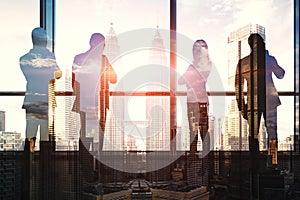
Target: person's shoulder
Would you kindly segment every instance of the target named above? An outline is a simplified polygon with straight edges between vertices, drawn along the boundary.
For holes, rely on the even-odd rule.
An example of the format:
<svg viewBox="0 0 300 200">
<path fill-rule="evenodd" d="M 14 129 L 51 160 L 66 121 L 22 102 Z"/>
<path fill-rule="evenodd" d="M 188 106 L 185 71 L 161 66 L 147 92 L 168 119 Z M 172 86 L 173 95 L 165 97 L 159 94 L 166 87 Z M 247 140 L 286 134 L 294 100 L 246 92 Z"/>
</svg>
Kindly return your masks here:
<svg viewBox="0 0 300 200">
<path fill-rule="evenodd" d="M 74 59 L 73 63 L 77 65 L 83 65 L 84 61 L 86 58 L 86 53 L 81 53 L 77 55 L 74 57 Z"/>
<path fill-rule="evenodd" d="M 192 64 L 190 64 L 187 69 L 187 71 L 196 69 L 196 67 Z"/>
<path fill-rule="evenodd" d="M 248 56 L 246 56 L 240 59 L 238 63 L 241 64 L 246 64 L 250 63 L 250 59 L 251 61 L 250 56 L 249 54 Z"/>
<path fill-rule="evenodd" d="M 28 59 L 28 54 L 25 54 L 19 58 L 19 61 L 23 61 Z"/>
<path fill-rule="evenodd" d="M 107 56 L 104 54 L 102 54 L 102 59 L 108 60 Z"/>
<path fill-rule="evenodd" d="M 20 57 L 19 60 L 27 60 L 33 57 L 32 48 L 30 51 Z"/>
<path fill-rule="evenodd" d="M 276 60 L 274 56 L 269 54 L 267 54 L 266 57 L 267 60 Z"/>
<path fill-rule="evenodd" d="M 22 68 L 22 66 L 26 66 L 31 63 L 29 62 L 36 57 L 30 52 L 29 52 L 25 54 L 19 58 L 19 61 Z"/>
</svg>

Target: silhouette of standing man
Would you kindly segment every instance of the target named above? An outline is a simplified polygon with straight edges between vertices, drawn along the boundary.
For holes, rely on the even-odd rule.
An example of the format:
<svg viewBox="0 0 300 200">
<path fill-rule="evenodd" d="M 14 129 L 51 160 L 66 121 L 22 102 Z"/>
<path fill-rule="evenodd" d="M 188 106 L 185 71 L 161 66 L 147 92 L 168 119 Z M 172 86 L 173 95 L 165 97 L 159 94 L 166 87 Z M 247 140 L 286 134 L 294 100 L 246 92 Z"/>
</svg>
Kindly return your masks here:
<svg viewBox="0 0 300 200">
<path fill-rule="evenodd" d="M 106 110 L 109 106 L 109 82 L 115 83 L 117 79 L 116 74 L 105 55 L 102 55 L 105 45 L 105 37 L 100 33 L 93 33 L 90 39 L 90 49 L 85 52 L 75 56 L 72 69 L 74 74 L 75 79 L 79 82 L 80 86 L 80 100 L 81 108 L 86 114 L 86 118 L 87 132 L 94 133 L 96 137 L 95 140 L 99 140 L 99 151 L 102 151 L 104 136 L 106 117 Z"/>
<path fill-rule="evenodd" d="M 26 140 L 29 141 L 29 148 L 30 152 L 34 152 L 35 143 L 38 127 L 40 127 L 40 141 L 49 141 L 48 124 L 48 83 L 54 76 L 55 71 L 59 70 L 56 61 L 54 54 L 47 49 L 47 36 L 46 31 L 42 28 L 35 28 L 32 32 L 32 36 L 33 48 L 26 54 L 20 58 L 20 67 L 25 77 L 27 82 L 26 87 L 26 92 L 22 108 L 26 110 Z"/>
<path fill-rule="evenodd" d="M 248 43 L 251 49 L 251 54 L 239 60 L 236 70 L 235 84 L 236 94 L 236 99 L 239 111 L 241 111 L 242 117 L 248 121 L 249 129 L 249 149 L 255 156 L 259 149 L 259 144 L 258 139 L 259 127 L 262 113 L 264 118 L 268 134 L 268 153 L 272 158 L 272 164 L 277 165 L 277 108 L 281 103 L 276 89 L 273 82 L 272 73 L 279 79 L 283 78 L 285 72 L 278 64 L 275 58 L 269 55 L 269 52 L 265 50 L 265 44 L 262 37 L 258 34 L 251 34 L 248 39 Z M 247 97 L 246 101 L 243 94 L 244 84 L 244 79 L 247 83 Z"/>
</svg>

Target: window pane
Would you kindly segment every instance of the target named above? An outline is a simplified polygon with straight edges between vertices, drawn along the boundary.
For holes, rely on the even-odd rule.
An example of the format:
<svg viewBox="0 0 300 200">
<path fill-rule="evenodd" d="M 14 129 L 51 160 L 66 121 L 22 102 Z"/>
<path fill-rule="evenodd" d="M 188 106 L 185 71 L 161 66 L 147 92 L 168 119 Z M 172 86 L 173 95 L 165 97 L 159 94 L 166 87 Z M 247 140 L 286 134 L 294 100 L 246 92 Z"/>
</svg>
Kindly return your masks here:
<svg viewBox="0 0 300 200">
<path fill-rule="evenodd" d="M 142 121 L 149 121 L 148 116 L 151 109 L 156 106 L 169 108 L 169 98 L 163 97 L 152 97 L 161 99 L 150 101 L 146 94 L 135 96 L 134 92 L 157 91 L 169 91 L 169 74 L 168 70 L 161 70 L 154 72 L 150 67 L 155 65 L 158 68 L 169 69 L 169 32 L 163 29 L 169 29 L 169 0 L 142 1 L 138 0 L 128 1 L 101 1 L 65 0 L 67 1 L 56 1 L 56 43 L 55 49 L 57 61 L 63 70 L 71 70 L 73 62 L 75 56 L 88 50 L 90 38 L 93 33 L 102 33 L 106 38 L 106 42 L 104 52 L 117 75 L 117 83 L 113 84 L 109 84 L 109 90 L 115 92 L 130 92 L 124 96 L 114 93 L 109 100 L 109 111 L 99 110 L 100 118 L 102 112 L 106 113 L 105 132 L 103 142 L 103 150 L 146 150 L 146 142 L 139 139 L 141 138 L 132 138 L 133 134 L 120 137 L 131 125 L 136 124 L 142 130 L 144 126 Z M 86 137 L 93 137 L 95 142 L 101 141 L 96 126 L 92 127 L 87 113 L 86 118 Z M 87 106 L 82 99 L 85 90 L 83 84 L 79 82 L 81 89 L 81 111 L 87 111 Z M 169 134 L 170 124 L 162 132 L 164 140 L 169 140 Z M 131 118 L 125 119 L 125 113 L 138 112 L 143 113 Z M 125 105 L 130 105 L 135 100 L 139 101 L 131 111 Z M 164 120 L 169 123 L 169 113 L 163 116 Z M 163 150 L 166 148 L 160 148 L 157 150 Z M 133 144 L 129 147 L 127 144 Z"/>
<path fill-rule="evenodd" d="M 39 1 L 31 1 L 29 2 L 13 0 L 11 1 L 1 1 L 0 4 L 1 10 L 0 15 L 1 19 L 1 34 L 0 41 L 1 43 L 0 52 L 2 59 L 2 64 L 0 70 L 0 91 L 25 91 L 26 82 L 19 65 L 19 58 L 28 52 L 32 47 L 31 32 L 34 28 L 39 26 Z"/>
<path fill-rule="evenodd" d="M 235 60 L 230 57 L 235 49 L 229 48 L 229 39 L 235 37 L 238 29 L 247 26 L 249 22 L 253 25 L 251 31 L 256 31 L 254 27 L 255 24 L 262 26 L 265 30 L 266 49 L 268 49 L 270 53 L 276 57 L 278 64 L 286 70 L 285 78 L 281 80 L 274 80 L 278 90 L 285 90 L 292 91 L 294 88 L 293 78 L 294 74 L 293 61 L 293 42 L 294 38 L 293 33 L 293 1 L 269 1 L 229 2 L 221 2 L 217 3 L 209 0 L 201 1 L 194 0 L 190 1 L 178 0 L 177 13 L 177 31 L 182 34 L 190 38 L 194 41 L 198 39 L 204 39 L 208 43 L 209 55 L 216 66 L 222 78 L 222 83 L 227 90 L 231 87 L 230 78 L 232 67 L 234 72 L 237 63 L 236 56 Z M 248 49 L 242 56 L 247 53 Z M 280 7 L 280 13 L 278 10 Z"/>
<path fill-rule="evenodd" d="M 0 99 L 0 103 L 1 107 L 0 112 L 0 130 L 1 144 L 0 151 L 18 151 L 23 150 L 24 146 L 25 130 L 25 122 L 26 124 L 25 112 L 22 108 L 23 101 L 23 97 L 7 97 L 1 96 Z"/>
<path fill-rule="evenodd" d="M 294 27 L 293 14 L 293 1 L 269 1 L 233 2 L 197 1 L 188 1 L 178 0 L 177 27 L 178 32 L 189 37 L 194 41 L 198 39 L 204 39 L 207 43 L 210 57 L 216 68 L 220 76 L 222 81 L 216 81 L 212 84 L 217 84 L 222 85 L 225 90 L 235 92 L 235 77 L 236 67 L 239 59 L 249 55 L 250 51 L 247 39 L 251 33 L 259 33 L 265 40 L 266 48 L 276 59 L 279 65 L 285 70 L 285 74 L 283 78 L 272 75 L 273 81 L 275 86 L 278 91 L 294 91 L 294 48 L 293 44 L 294 38 L 293 31 Z M 223 127 L 224 142 L 231 147 L 226 149 L 236 150 L 240 148 L 244 150 L 249 148 L 246 146 L 239 146 L 240 134 L 240 130 L 247 128 L 247 122 L 244 123 L 239 117 L 235 97 L 226 97 L 225 113 L 220 112 L 223 116 L 216 113 L 211 113 L 216 119 L 223 118 L 225 121 Z M 278 135 L 284 138 L 289 137 L 292 132 L 287 133 L 286 131 L 280 132 L 280 127 L 284 122 L 286 114 L 278 111 Z M 277 108 L 281 110 L 284 105 L 289 105 L 290 98 L 280 98 L 283 104 Z M 293 127 L 294 122 L 292 118 L 288 123 L 288 127 Z M 187 68 L 187 63 L 183 67 L 178 65 L 178 69 Z M 214 91 L 214 88 L 208 85 L 209 91 Z M 290 117 L 294 110 L 290 110 Z M 180 90 L 185 91 L 181 87 Z M 280 7 L 280 12 L 277 11 Z M 240 122 L 243 122 L 242 126 Z"/>
<path fill-rule="evenodd" d="M 0 15 L 1 19 L 1 23 L 0 44 L 1 42 L 0 53 L 2 56 L 2 64 L 0 68 L 0 92 L 6 91 L 10 92 L 19 91 L 26 91 L 26 81 L 19 66 L 19 58 L 28 52 L 32 47 L 31 32 L 34 28 L 39 26 L 39 1 L 31 1 L 29 2 L 13 0 L 11 1 L 1 1 L 0 6 L 1 10 Z M 8 150 L 23 150 L 23 145 L 25 134 L 25 125 L 26 123 L 25 112 L 22 108 L 24 96 L 0 96 L 0 119 L 2 125 L 0 127 L 2 142 L 6 138 L 7 145 L 3 146 L 1 141 L 1 151 L 5 149 Z"/>
<path fill-rule="evenodd" d="M 277 121 L 278 137 L 279 141 L 278 142 L 278 149 L 284 151 L 289 150 L 293 150 L 294 138 L 294 123 L 297 123 L 297 121 L 294 121 L 294 114 L 292 114 L 294 109 L 294 98 L 292 97 L 281 96 L 280 99 L 282 104 L 278 107 L 277 112 L 278 110 L 277 116 L 278 114 L 277 118 L 278 122 Z"/>
<path fill-rule="evenodd" d="M 138 0 L 128 1 L 111 1 L 107 0 L 103 1 L 95 1 L 91 0 L 87 1 L 81 0 L 74 1 L 70 0 L 64 1 L 56 1 L 56 50 L 57 58 L 61 64 L 61 66 L 67 69 L 71 69 L 72 63 L 75 55 L 87 50 L 89 47 L 89 41 L 92 33 L 101 33 L 108 38 L 114 33 L 117 36 L 122 33 L 139 29 L 152 28 L 156 29 L 157 25 L 160 29 L 169 29 L 169 0 L 142 1 Z M 155 36 L 155 31 L 152 38 L 142 38 L 148 41 L 150 45 Z M 127 48 L 124 46 L 120 46 L 121 51 Z M 133 39 L 129 42 L 134 42 L 134 37 Z M 121 52 L 125 54 L 129 52 Z"/>
<path fill-rule="evenodd" d="M 226 150 L 249 150 L 249 143 L 248 139 L 249 135 L 249 127 L 247 121 L 241 117 L 239 113 L 235 102 L 236 100 L 232 97 L 227 97 L 228 106 L 226 115 L 217 119 L 215 125 L 214 137 L 215 141 L 215 149 Z M 294 142 L 294 126 L 293 103 L 293 97 L 280 96 L 281 105 L 277 107 L 277 129 L 278 145 L 278 149 L 282 151 L 291 150 L 292 146 Z M 267 146 L 268 130 L 272 130 L 267 128 L 266 127 L 265 120 L 262 114 L 261 118 L 258 138 L 259 142 L 259 147 L 261 151 L 267 151 Z"/>
</svg>

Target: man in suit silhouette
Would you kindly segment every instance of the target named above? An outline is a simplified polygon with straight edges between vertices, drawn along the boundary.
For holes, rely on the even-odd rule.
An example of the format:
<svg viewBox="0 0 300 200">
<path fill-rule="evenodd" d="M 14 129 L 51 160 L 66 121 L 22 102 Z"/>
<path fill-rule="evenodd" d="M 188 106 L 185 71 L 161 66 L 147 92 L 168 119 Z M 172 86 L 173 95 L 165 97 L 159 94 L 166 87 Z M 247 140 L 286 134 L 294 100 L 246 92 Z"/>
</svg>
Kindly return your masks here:
<svg viewBox="0 0 300 200">
<path fill-rule="evenodd" d="M 248 42 L 252 52 L 247 56 L 239 60 L 236 70 L 235 84 L 236 94 L 236 99 L 239 111 L 241 111 L 243 118 L 247 120 L 249 127 L 249 150 L 254 153 L 259 151 L 259 144 L 258 137 L 261 115 L 263 115 L 268 134 L 268 153 L 272 158 L 272 164 L 277 165 L 277 108 L 281 103 L 276 89 L 273 82 L 272 73 L 279 79 L 283 78 L 285 72 L 278 64 L 275 58 L 269 55 L 269 52 L 265 48 L 265 44 L 262 37 L 258 34 L 251 34 L 248 39 Z M 247 87 L 247 98 L 246 100 L 243 93 L 244 85 L 244 81 L 246 81 Z"/>
<path fill-rule="evenodd" d="M 47 36 L 46 31 L 42 28 L 39 27 L 32 30 L 32 37 L 33 47 L 27 54 L 23 55 L 20 59 L 20 67 L 25 77 L 27 82 L 26 87 L 26 92 L 22 108 L 26 110 L 26 141 L 30 140 L 29 141 L 29 148 L 30 152 L 34 152 L 35 143 L 38 127 L 40 127 L 40 141 L 49 141 L 48 124 L 48 83 L 54 76 L 55 71 L 59 71 L 56 61 L 55 56 L 52 52 L 47 49 Z M 57 73 L 61 75 L 61 72 Z"/>
<path fill-rule="evenodd" d="M 117 77 L 115 72 L 105 55 L 103 55 L 103 51 L 105 46 L 105 37 L 100 33 L 93 33 L 90 39 L 90 48 L 86 52 L 79 54 L 75 56 L 72 69 L 73 69 L 74 77 L 80 84 L 80 99 L 81 109 L 86 112 L 86 116 L 87 132 L 92 133 L 92 132 L 96 133 L 96 140 L 99 139 L 99 151 L 101 152 L 103 147 L 104 139 L 105 126 L 107 110 L 109 107 L 109 83 L 116 83 Z"/>
</svg>

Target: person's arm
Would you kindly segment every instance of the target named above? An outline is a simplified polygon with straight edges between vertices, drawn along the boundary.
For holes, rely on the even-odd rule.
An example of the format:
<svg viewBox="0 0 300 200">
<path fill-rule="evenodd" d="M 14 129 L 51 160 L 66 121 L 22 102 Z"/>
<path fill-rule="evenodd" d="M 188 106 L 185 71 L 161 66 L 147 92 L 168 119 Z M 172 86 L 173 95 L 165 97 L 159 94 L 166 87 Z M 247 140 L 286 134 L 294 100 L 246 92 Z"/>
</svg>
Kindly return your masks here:
<svg viewBox="0 0 300 200">
<path fill-rule="evenodd" d="M 278 79 L 282 79 L 283 78 L 285 74 L 285 70 L 278 64 L 276 59 L 274 58 L 276 57 L 270 56 L 270 58 L 269 58 L 271 63 L 270 64 L 273 68 L 272 70 L 274 74 Z"/>
<path fill-rule="evenodd" d="M 108 81 L 113 84 L 117 82 L 117 75 L 115 71 L 109 62 L 108 58 L 104 55 L 102 55 L 102 66 L 104 69 L 105 76 L 106 76 Z"/>
<path fill-rule="evenodd" d="M 236 68 L 235 79 L 235 92 L 236 100 L 239 111 L 241 111 L 244 119 L 247 119 L 247 103 L 246 105 L 243 93 L 244 83 L 244 79 L 242 73 L 242 65 L 240 60 Z"/>
<path fill-rule="evenodd" d="M 188 72 L 190 69 L 190 65 L 188 68 L 184 73 L 178 80 L 178 84 L 181 85 L 186 84 L 187 83 L 188 73 L 190 72 Z"/>
<path fill-rule="evenodd" d="M 212 62 L 208 61 L 210 62 L 208 63 L 206 69 L 205 67 L 204 73 L 201 74 L 201 75 L 204 79 L 206 83 L 207 81 L 209 76 L 210 76 L 212 69 L 212 64 L 213 66 Z"/>
<path fill-rule="evenodd" d="M 183 75 L 179 78 L 178 83 L 178 84 L 182 85 L 186 83 L 185 80 L 184 75 Z"/>
<path fill-rule="evenodd" d="M 117 82 L 117 75 L 112 66 L 110 64 L 107 72 L 109 77 L 109 82 L 114 84 L 115 83 Z"/>
</svg>

